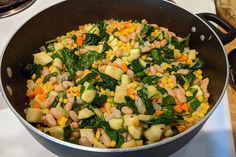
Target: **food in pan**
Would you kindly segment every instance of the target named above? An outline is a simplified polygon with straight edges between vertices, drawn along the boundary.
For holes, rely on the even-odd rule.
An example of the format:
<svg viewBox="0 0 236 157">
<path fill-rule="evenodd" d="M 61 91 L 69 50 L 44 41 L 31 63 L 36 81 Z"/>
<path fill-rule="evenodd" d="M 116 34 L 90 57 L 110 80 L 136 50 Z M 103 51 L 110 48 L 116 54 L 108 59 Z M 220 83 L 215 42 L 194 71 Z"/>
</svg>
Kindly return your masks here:
<svg viewBox="0 0 236 157">
<path fill-rule="evenodd" d="M 46 45 L 40 48 L 41 52 L 33 54 L 35 63 L 26 65 L 26 70 L 30 72 L 30 77 L 27 82 L 27 90 L 26 94 L 29 98 L 29 105 L 26 111 L 26 120 L 34 125 L 40 130 L 56 138 L 73 143 L 85 146 L 104 148 L 129 148 L 149 144 L 169 138 L 187 129 L 203 118 L 207 112 L 210 106 L 208 102 L 209 94 L 207 90 L 209 79 L 202 76 L 202 68 L 205 64 L 198 56 L 198 51 L 189 47 L 190 34 L 184 38 L 179 37 L 174 33 L 163 27 L 153 24 L 148 24 L 146 20 L 139 21 L 130 21 L 105 20 L 94 24 L 86 24 L 73 31 L 69 32 L 64 36 L 58 37 L 56 39 L 46 42 Z"/>
</svg>

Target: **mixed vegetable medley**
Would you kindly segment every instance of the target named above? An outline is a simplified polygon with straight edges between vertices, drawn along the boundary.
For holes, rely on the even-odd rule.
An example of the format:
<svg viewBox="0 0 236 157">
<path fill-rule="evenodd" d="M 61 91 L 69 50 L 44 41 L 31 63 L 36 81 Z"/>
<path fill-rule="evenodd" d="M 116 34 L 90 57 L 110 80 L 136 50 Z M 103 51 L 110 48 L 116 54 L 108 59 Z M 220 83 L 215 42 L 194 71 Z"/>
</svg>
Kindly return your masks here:
<svg viewBox="0 0 236 157">
<path fill-rule="evenodd" d="M 86 24 L 73 31 L 67 33 L 66 35 L 47 42 L 45 46 L 41 47 L 39 53 L 34 54 L 34 63 L 25 66 L 31 77 L 27 82 L 27 90 L 26 94 L 29 99 L 29 106 L 26 110 L 26 120 L 34 124 L 40 130 L 56 138 L 81 145 L 86 146 L 102 148 L 127 148 L 145 145 L 169 138 L 187 129 L 204 117 L 210 106 L 208 102 L 209 94 L 207 90 L 209 79 L 203 77 L 201 68 L 204 66 L 204 62 L 198 57 L 198 50 L 190 49 L 189 45 L 190 35 L 184 38 L 179 37 L 174 33 L 163 27 L 153 24 L 148 24 L 146 20 L 139 21 L 130 21 L 104 20 L 94 24 Z"/>
</svg>

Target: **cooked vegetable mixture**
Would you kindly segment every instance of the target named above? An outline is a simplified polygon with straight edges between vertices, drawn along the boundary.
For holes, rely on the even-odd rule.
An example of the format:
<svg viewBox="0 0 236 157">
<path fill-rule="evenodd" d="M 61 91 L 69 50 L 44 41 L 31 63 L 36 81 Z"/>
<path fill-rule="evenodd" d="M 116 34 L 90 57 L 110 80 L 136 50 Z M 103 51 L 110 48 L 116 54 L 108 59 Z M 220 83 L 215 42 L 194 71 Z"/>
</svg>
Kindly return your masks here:
<svg viewBox="0 0 236 157">
<path fill-rule="evenodd" d="M 41 52 L 34 54 L 34 63 L 26 65 L 26 69 L 30 74 L 30 78 L 27 82 L 27 90 L 26 94 L 29 98 L 29 106 L 26 110 L 26 120 L 35 124 L 38 129 L 50 135 L 59 139 L 85 146 L 104 148 L 127 148 L 145 145 L 169 138 L 187 129 L 204 117 L 210 106 L 208 102 L 209 94 L 207 90 L 209 79 L 203 77 L 201 68 L 204 66 L 204 62 L 198 57 L 198 50 L 190 49 L 189 45 L 190 35 L 184 38 L 179 37 L 174 33 L 163 27 L 153 24 L 148 24 L 146 20 L 139 21 L 130 21 L 105 20 L 94 24 L 86 24 L 75 30 L 53 40 L 46 42 L 46 45 L 40 48 Z"/>
</svg>

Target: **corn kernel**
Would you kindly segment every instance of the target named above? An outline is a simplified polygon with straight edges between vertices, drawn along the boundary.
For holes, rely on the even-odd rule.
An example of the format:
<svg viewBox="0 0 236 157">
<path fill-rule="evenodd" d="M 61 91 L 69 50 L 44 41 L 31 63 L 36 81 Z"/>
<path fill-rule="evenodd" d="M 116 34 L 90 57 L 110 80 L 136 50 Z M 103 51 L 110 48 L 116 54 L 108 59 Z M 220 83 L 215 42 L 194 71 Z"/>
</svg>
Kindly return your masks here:
<svg viewBox="0 0 236 157">
<path fill-rule="evenodd" d="M 169 83 L 173 83 L 173 81 L 170 77 L 167 81 Z"/>
<path fill-rule="evenodd" d="M 97 64 L 93 63 L 92 66 L 92 68 L 97 68 Z"/>
<path fill-rule="evenodd" d="M 74 98 L 75 97 L 78 96 L 77 93 L 73 93 Z"/>
<path fill-rule="evenodd" d="M 108 110 L 111 108 L 111 103 L 108 103 L 108 101 L 105 105 L 105 109 Z"/>
<path fill-rule="evenodd" d="M 49 109 L 47 108 L 43 110 L 44 115 L 45 114 L 48 114 L 49 113 Z"/>
<path fill-rule="evenodd" d="M 63 102 L 64 104 L 65 102 L 65 104 L 69 102 L 69 100 L 68 99 L 64 99 Z"/>
<path fill-rule="evenodd" d="M 174 45 L 170 45 L 170 49 L 173 49 L 171 50 L 175 49 L 175 46 Z"/>
<path fill-rule="evenodd" d="M 188 97 L 193 96 L 191 92 L 190 91 L 186 91 L 185 95 Z"/>
<path fill-rule="evenodd" d="M 147 59 L 147 55 L 144 55 L 140 58 L 144 61 Z"/>
<path fill-rule="evenodd" d="M 113 102 L 112 98 L 108 98 L 107 102 L 112 103 Z"/>
<path fill-rule="evenodd" d="M 98 138 L 94 138 L 92 142 L 92 144 L 96 144 L 98 142 Z"/>
<path fill-rule="evenodd" d="M 183 87 L 185 88 L 183 89 L 187 91 L 189 87 L 189 86 L 190 85 L 185 83 Z"/>
<path fill-rule="evenodd" d="M 62 117 L 57 120 L 57 121 L 60 126 L 64 126 L 66 123 L 68 119 L 66 117 L 62 116 Z"/>
<path fill-rule="evenodd" d="M 59 102 L 63 102 L 63 98 L 61 96 L 59 99 Z"/>
<path fill-rule="evenodd" d="M 202 74 L 202 69 L 201 71 L 200 69 L 195 72 L 200 75 Z"/>
<path fill-rule="evenodd" d="M 203 76 L 202 78 L 202 75 L 198 75 L 197 78 L 200 80 L 202 80 Z"/>
<path fill-rule="evenodd" d="M 49 69 L 50 72 L 52 72 L 54 68 L 53 66 L 50 66 Z"/>
<path fill-rule="evenodd" d="M 203 102 L 203 96 L 201 95 L 199 96 L 197 96 L 198 101 Z"/>
<path fill-rule="evenodd" d="M 205 117 L 203 116 L 205 115 L 201 112 L 199 112 L 198 116 L 201 118 Z"/>
<path fill-rule="evenodd" d="M 114 96 L 115 92 L 114 94 L 114 91 L 111 91 L 110 94 L 110 96 Z"/>
<path fill-rule="evenodd" d="M 95 137 L 98 139 L 98 137 L 99 139 L 101 134 L 100 129 L 97 129 Z"/>
<path fill-rule="evenodd" d="M 173 89 L 175 86 L 173 83 L 169 83 L 169 88 Z"/>
<path fill-rule="evenodd" d="M 112 140 L 110 144 L 110 147 L 115 147 L 116 145 L 116 141 L 114 141 Z"/>
<path fill-rule="evenodd" d="M 36 74 L 33 74 L 31 78 L 33 79 L 31 80 L 35 80 L 36 78 Z"/>
</svg>

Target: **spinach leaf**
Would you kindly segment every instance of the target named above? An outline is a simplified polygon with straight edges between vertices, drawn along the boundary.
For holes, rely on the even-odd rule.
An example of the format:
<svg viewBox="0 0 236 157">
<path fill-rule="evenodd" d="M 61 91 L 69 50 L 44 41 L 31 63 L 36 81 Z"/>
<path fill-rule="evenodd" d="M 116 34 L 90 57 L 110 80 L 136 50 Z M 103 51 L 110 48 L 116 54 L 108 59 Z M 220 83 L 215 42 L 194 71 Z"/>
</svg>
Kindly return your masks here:
<svg viewBox="0 0 236 157">
<path fill-rule="evenodd" d="M 85 76 L 77 82 L 76 81 L 76 85 L 82 84 L 87 81 L 89 81 L 93 79 L 97 76 L 97 73 L 92 73 L 94 72 L 90 73 Z"/>
<path fill-rule="evenodd" d="M 147 113 L 151 115 L 155 112 L 154 108 L 150 100 L 149 98 L 148 100 L 148 96 L 147 89 L 143 88 L 143 89 L 138 90 L 138 94 L 144 104 L 146 108 Z"/>
<path fill-rule="evenodd" d="M 53 59 L 58 58 L 62 60 L 63 62 L 63 57 L 61 56 L 59 52 L 56 52 L 52 54 L 51 57 Z"/>
<path fill-rule="evenodd" d="M 58 95 L 56 98 L 55 96 L 55 99 L 52 105 L 50 106 L 55 107 L 56 107 L 59 101 Z"/>
<path fill-rule="evenodd" d="M 117 139 L 116 148 L 120 148 L 124 142 L 124 136 L 122 134 L 124 133 L 122 131 L 118 131 Z"/>
<path fill-rule="evenodd" d="M 125 96 L 126 105 L 132 109 L 135 113 L 138 113 L 138 110 L 134 100 L 130 97 L 129 96 Z"/>
<path fill-rule="evenodd" d="M 98 22 L 98 27 L 100 31 L 100 37 L 99 35 L 100 39 L 101 40 L 105 40 L 106 41 L 107 40 L 109 35 L 106 31 L 107 23 L 106 24 L 105 20 L 101 21 Z"/>
<path fill-rule="evenodd" d="M 106 95 L 101 94 L 103 95 L 99 95 L 97 92 L 95 96 L 95 97 L 92 103 L 90 104 L 97 106 L 98 107 L 102 107 L 107 101 L 108 96 Z"/>
<path fill-rule="evenodd" d="M 97 128 L 102 126 L 104 122 L 100 120 L 97 116 L 92 116 L 92 117 L 85 119 L 83 119 L 80 125 L 80 128 L 93 128 L 91 129 Z"/>
<path fill-rule="evenodd" d="M 97 45 L 99 43 L 100 39 L 101 38 L 97 35 L 92 33 L 86 33 L 86 38 L 84 42 L 82 43 L 85 45 Z"/>
<path fill-rule="evenodd" d="M 185 47 L 189 47 L 189 43 L 191 34 L 188 35 L 188 36 L 184 38 L 180 41 L 175 37 L 173 35 L 170 40 L 170 44 L 174 45 L 176 49 L 179 49 L 181 53 L 183 52 Z"/>
<path fill-rule="evenodd" d="M 71 37 L 75 42 L 77 40 L 77 36 L 75 34 Z"/>
<path fill-rule="evenodd" d="M 194 70 L 201 69 L 204 65 L 205 63 L 199 58 L 197 58 L 190 68 Z"/>
<path fill-rule="evenodd" d="M 174 74 L 176 78 L 178 83 L 183 86 L 185 83 L 191 85 L 193 82 L 195 78 L 195 75 L 191 72 L 189 72 L 187 76 L 186 74 L 185 76 L 181 74 Z"/>
<path fill-rule="evenodd" d="M 62 51 L 63 56 L 64 60 L 64 65 L 65 63 L 66 68 L 70 75 L 69 78 L 69 80 L 72 80 L 74 78 L 76 70 L 75 67 L 76 63 L 78 59 L 75 54 L 68 49 L 64 48 Z"/>
<path fill-rule="evenodd" d="M 161 53 L 161 49 L 155 48 L 157 49 L 152 49 L 150 53 L 151 53 L 151 57 L 153 58 L 154 62 L 155 63 L 160 65 L 163 61 L 164 59 Z"/>
<path fill-rule="evenodd" d="M 176 104 L 175 99 L 174 97 L 169 95 L 169 96 L 164 97 L 162 100 L 162 104 L 165 105 L 172 105 Z"/>
<path fill-rule="evenodd" d="M 40 73 L 43 68 L 44 67 L 39 64 L 34 64 L 36 63 L 30 64 L 28 63 L 25 68 L 25 70 L 28 74 L 32 76 L 34 73 L 36 75 L 36 79 L 40 77 L 42 75 Z"/>
<path fill-rule="evenodd" d="M 155 116 L 150 120 L 145 123 L 147 123 L 152 125 L 157 124 L 169 124 L 177 120 L 176 119 L 174 112 L 173 106 L 169 105 L 167 105 L 164 107 L 163 108 L 164 113 L 159 116 Z"/>
<path fill-rule="evenodd" d="M 92 64 L 98 59 L 99 55 L 96 51 L 90 51 L 86 53 L 81 56 L 77 64 L 78 68 L 81 70 L 83 70 L 91 68 Z"/>
<path fill-rule="evenodd" d="M 49 52 L 54 52 L 55 50 L 54 46 L 51 42 L 50 45 L 49 43 L 46 49 L 47 54 Z"/>
<path fill-rule="evenodd" d="M 147 75 L 145 72 L 139 72 L 135 74 L 134 73 L 134 77 L 137 77 L 142 78 Z"/>
<path fill-rule="evenodd" d="M 103 128 L 106 133 L 111 139 L 112 140 L 116 142 L 118 137 L 118 132 L 115 130 L 109 127 L 111 126 L 109 125 L 107 121 L 106 123 L 104 123 L 102 127 L 103 127 Z"/>
<path fill-rule="evenodd" d="M 104 82 L 99 83 L 99 85 L 100 85 L 105 88 L 108 88 L 113 91 L 115 90 L 117 84 L 118 84 L 117 80 L 114 80 L 116 79 L 109 77 L 111 76 L 105 75 L 107 74 L 100 73 L 100 75 Z"/>
<path fill-rule="evenodd" d="M 161 87 L 157 87 L 157 91 L 161 93 L 161 95 L 166 95 L 167 94 L 167 90 L 166 89 Z"/>
<path fill-rule="evenodd" d="M 196 110 L 200 105 L 201 104 L 199 100 L 195 98 L 195 99 L 192 100 L 190 104 L 191 109 L 192 111 L 196 111 Z"/>
<path fill-rule="evenodd" d="M 142 27 L 141 34 L 145 37 L 150 36 L 153 31 L 154 31 L 154 27 L 148 24 L 144 24 L 143 29 Z"/>
<path fill-rule="evenodd" d="M 72 131 L 70 125 L 68 125 L 64 127 L 63 130 L 64 134 L 62 135 L 64 135 L 64 139 L 67 140 L 70 138 L 70 135 Z"/>
<path fill-rule="evenodd" d="M 52 72 L 54 73 L 51 73 L 46 76 L 45 77 L 43 81 L 42 82 L 44 85 L 48 80 L 49 82 L 49 79 L 53 76 L 57 76 L 59 74 L 56 72 Z"/>
<path fill-rule="evenodd" d="M 150 75 L 152 76 L 147 76 L 142 79 L 141 82 L 143 82 L 145 84 L 152 85 L 156 85 L 157 84 L 159 79 L 161 78 L 155 75 Z"/>
<path fill-rule="evenodd" d="M 163 47 L 162 50 L 163 51 L 165 52 L 165 57 L 169 59 L 174 59 L 174 51 L 166 46 L 167 47 Z"/>
<path fill-rule="evenodd" d="M 131 63 L 131 65 L 133 69 L 134 73 L 136 73 L 140 72 L 144 70 L 144 68 L 141 64 L 139 60 L 140 59 L 135 59 L 137 60 L 133 60 Z"/>
</svg>

